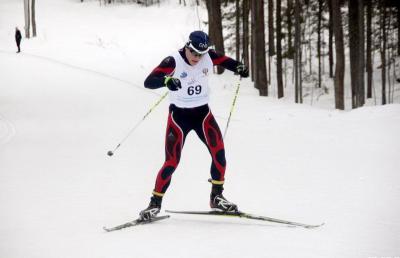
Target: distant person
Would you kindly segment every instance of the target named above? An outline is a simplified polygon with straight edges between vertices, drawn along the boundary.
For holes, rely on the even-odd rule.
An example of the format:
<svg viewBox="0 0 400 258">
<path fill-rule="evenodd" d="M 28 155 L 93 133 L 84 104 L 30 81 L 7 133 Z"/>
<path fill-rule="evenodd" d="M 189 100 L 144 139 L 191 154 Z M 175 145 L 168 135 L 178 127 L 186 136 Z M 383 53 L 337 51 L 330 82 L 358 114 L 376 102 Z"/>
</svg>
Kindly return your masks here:
<svg viewBox="0 0 400 258">
<path fill-rule="evenodd" d="M 20 47 L 20 45 L 22 37 L 20 30 L 19 30 L 17 26 L 15 29 L 15 38 L 18 49 L 17 53 L 20 53 L 21 52 Z"/>
<path fill-rule="evenodd" d="M 201 31 L 194 31 L 190 35 L 188 40 L 184 47 L 164 59 L 150 74 L 144 82 L 145 88 L 154 89 L 165 87 L 169 88 L 170 102 L 165 144 L 165 161 L 157 176 L 153 193 L 149 206 L 140 213 L 140 217 L 144 220 L 150 220 L 160 212 L 162 199 L 170 184 L 172 175 L 179 163 L 186 136 L 193 130 L 205 145 L 210 153 L 212 161 L 210 170 L 212 187 L 210 197 L 210 205 L 212 209 L 221 212 L 229 212 L 234 213 L 238 211 L 237 205 L 229 201 L 222 195 L 225 176 L 225 169 L 226 165 L 223 138 L 218 125 L 208 105 L 209 97 L 209 85 L 208 80 L 214 65 L 219 65 L 244 77 L 249 77 L 248 69 L 245 65 L 210 48 L 209 36 Z"/>
</svg>

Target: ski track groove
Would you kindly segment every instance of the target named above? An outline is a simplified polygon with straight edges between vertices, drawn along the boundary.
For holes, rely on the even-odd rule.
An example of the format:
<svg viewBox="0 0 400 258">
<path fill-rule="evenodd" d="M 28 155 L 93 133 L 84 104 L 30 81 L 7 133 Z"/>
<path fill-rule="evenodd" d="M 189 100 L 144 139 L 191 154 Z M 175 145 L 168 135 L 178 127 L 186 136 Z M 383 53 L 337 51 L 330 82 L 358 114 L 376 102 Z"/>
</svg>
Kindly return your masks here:
<svg viewBox="0 0 400 258">
<path fill-rule="evenodd" d="M 8 120 L 0 113 L 0 144 L 3 145 L 10 141 L 16 134 L 16 127 L 12 122 Z"/>
</svg>

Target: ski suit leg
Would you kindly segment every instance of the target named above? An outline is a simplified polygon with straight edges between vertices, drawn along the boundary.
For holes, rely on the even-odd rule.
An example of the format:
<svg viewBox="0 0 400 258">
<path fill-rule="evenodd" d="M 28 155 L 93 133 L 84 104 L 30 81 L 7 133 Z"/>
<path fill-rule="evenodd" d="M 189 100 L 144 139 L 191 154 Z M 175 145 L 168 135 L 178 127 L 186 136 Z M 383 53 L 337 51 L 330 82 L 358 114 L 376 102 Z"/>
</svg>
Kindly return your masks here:
<svg viewBox="0 0 400 258">
<path fill-rule="evenodd" d="M 20 46 L 21 40 L 16 40 L 17 48 L 18 48 L 18 52 L 20 52 Z"/>
<path fill-rule="evenodd" d="M 223 138 L 219 126 L 210 110 L 203 120 L 201 128 L 195 128 L 196 132 L 199 137 L 207 147 L 209 151 L 212 158 L 211 168 L 210 170 L 212 179 L 214 184 L 222 185 L 224 183 L 224 179 L 226 164 L 224 145 Z"/>
<path fill-rule="evenodd" d="M 173 111 L 170 111 L 168 118 L 168 122 L 167 127 L 165 139 L 165 162 L 160 170 L 157 175 L 155 186 L 153 193 L 154 195 L 162 197 L 168 188 L 169 187 L 172 175 L 179 163 L 184 142 L 186 135 L 183 131 L 181 127 L 176 122 L 173 117 Z"/>
</svg>

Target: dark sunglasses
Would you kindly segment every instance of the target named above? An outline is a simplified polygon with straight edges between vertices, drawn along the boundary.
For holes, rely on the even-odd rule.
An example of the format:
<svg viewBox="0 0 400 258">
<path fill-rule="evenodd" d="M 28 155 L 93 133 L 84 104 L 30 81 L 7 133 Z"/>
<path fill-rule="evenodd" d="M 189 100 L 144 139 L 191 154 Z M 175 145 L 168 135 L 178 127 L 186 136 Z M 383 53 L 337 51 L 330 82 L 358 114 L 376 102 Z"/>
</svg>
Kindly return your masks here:
<svg viewBox="0 0 400 258">
<path fill-rule="evenodd" d="M 201 54 L 197 52 L 193 49 L 189 47 L 188 48 L 189 50 L 192 55 L 197 57 L 201 57 L 205 54 Z"/>
</svg>

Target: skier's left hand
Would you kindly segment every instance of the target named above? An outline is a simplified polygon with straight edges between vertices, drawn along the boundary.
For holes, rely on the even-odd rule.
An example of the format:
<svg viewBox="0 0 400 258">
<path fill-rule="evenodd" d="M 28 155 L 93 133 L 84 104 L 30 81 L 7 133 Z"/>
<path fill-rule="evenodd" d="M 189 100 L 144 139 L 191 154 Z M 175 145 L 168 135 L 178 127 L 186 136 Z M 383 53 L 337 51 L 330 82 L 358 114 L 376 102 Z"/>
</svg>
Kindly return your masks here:
<svg viewBox="0 0 400 258">
<path fill-rule="evenodd" d="M 241 77 L 246 78 L 249 76 L 249 70 L 247 66 L 243 64 L 239 64 L 236 69 L 237 72 Z"/>
</svg>

